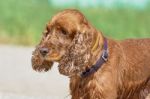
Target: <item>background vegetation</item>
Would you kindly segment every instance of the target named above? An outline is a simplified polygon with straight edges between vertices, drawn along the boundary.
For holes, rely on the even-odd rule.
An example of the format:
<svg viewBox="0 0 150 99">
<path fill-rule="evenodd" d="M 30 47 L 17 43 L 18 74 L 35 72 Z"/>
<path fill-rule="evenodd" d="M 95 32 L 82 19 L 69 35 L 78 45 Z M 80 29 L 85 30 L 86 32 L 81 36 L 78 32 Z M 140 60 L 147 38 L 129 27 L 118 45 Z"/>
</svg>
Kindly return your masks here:
<svg viewBox="0 0 150 99">
<path fill-rule="evenodd" d="M 82 11 L 90 22 L 107 36 L 117 39 L 133 38 L 137 38 L 150 37 L 150 10 L 149 6 L 144 9 L 137 9 L 130 7 L 122 7 L 120 8 L 119 6 L 114 8 L 96 7 L 84 7 L 86 8 L 80 7 L 76 4 L 74 6 L 62 7 L 57 7 L 53 6 L 46 0 L 1 0 L 0 3 L 0 43 L 8 43 L 15 44 L 32 45 L 37 44 L 39 40 L 42 32 L 43 31 L 46 24 L 51 17 L 59 11 L 60 11 L 67 8 L 76 8 Z"/>
</svg>

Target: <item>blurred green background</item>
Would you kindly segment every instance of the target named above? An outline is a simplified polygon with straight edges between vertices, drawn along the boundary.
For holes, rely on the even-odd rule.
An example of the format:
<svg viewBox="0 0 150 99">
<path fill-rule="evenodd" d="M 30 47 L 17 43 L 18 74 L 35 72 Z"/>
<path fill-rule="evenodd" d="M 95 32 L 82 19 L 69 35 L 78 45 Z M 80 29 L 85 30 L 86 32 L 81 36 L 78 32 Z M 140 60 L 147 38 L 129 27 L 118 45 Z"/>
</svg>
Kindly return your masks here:
<svg viewBox="0 0 150 99">
<path fill-rule="evenodd" d="M 145 38 L 150 37 L 150 2 L 147 0 L 132 0 L 134 1 L 128 0 L 1 0 L 0 3 L 0 43 L 7 44 L 13 44 L 30 45 L 34 45 L 38 43 L 41 37 L 41 34 L 46 24 L 51 18 L 54 15 L 59 11 L 60 11 L 67 8 L 74 8 L 79 9 L 96 28 L 100 30 L 107 36 L 115 39 L 136 38 Z"/>
</svg>

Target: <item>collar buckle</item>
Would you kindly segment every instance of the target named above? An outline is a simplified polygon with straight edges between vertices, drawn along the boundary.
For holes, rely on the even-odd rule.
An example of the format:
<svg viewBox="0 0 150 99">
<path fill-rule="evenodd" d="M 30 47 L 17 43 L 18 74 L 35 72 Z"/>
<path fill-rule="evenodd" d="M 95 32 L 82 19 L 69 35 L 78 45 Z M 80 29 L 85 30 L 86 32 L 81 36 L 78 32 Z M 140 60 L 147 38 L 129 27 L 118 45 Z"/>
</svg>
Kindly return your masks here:
<svg viewBox="0 0 150 99">
<path fill-rule="evenodd" d="M 108 59 L 108 50 L 103 50 L 102 56 L 101 56 L 104 61 L 106 62 Z"/>
</svg>

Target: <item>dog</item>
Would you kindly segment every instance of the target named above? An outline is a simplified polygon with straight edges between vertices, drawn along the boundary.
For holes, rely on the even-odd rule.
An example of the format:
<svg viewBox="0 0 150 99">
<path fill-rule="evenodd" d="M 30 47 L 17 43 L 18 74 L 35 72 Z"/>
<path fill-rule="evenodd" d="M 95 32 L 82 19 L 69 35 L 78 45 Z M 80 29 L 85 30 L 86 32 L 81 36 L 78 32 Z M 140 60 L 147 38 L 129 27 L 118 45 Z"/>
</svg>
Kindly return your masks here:
<svg viewBox="0 0 150 99">
<path fill-rule="evenodd" d="M 40 72 L 42 71 L 46 71 L 50 70 L 54 62 L 58 62 L 59 64 L 58 68 L 60 73 L 70 78 L 70 93 L 72 99 L 145 99 L 150 92 L 150 38 L 138 39 L 128 39 L 120 41 L 115 40 L 105 37 L 101 31 L 99 31 L 92 26 L 81 12 L 75 9 L 67 9 L 60 12 L 52 17 L 51 21 L 47 24 L 45 29 L 43 33 L 42 39 L 38 45 L 33 53 L 32 58 L 32 65 L 33 69 Z"/>
</svg>

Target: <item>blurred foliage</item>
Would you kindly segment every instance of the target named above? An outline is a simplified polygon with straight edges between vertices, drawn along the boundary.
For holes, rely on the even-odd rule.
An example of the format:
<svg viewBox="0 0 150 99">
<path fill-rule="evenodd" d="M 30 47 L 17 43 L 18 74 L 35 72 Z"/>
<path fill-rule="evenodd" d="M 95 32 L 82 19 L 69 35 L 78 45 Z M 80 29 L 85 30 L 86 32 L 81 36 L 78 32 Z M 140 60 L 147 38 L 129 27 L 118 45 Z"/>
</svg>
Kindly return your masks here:
<svg viewBox="0 0 150 99">
<path fill-rule="evenodd" d="M 104 34 L 105 35 L 116 39 L 135 38 L 146 37 L 150 37 L 150 27 L 149 29 L 150 23 L 150 8 L 143 9 L 139 10 L 139 9 L 124 7 L 126 8 L 107 8 L 101 7 L 87 8 L 83 8 L 79 7 L 76 3 L 74 7 L 55 7 L 50 4 L 49 4 L 47 0 L 1 0 L 0 5 L 0 42 L 3 43 L 21 44 L 26 45 L 32 45 L 37 44 L 41 36 L 42 31 L 43 31 L 46 24 L 54 14 L 58 13 L 57 12 L 67 8 L 75 8 L 80 10 L 84 13 L 87 18 L 97 29 L 101 30 Z"/>
</svg>

